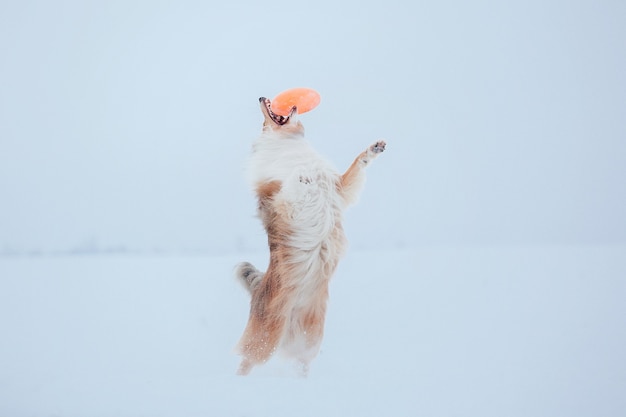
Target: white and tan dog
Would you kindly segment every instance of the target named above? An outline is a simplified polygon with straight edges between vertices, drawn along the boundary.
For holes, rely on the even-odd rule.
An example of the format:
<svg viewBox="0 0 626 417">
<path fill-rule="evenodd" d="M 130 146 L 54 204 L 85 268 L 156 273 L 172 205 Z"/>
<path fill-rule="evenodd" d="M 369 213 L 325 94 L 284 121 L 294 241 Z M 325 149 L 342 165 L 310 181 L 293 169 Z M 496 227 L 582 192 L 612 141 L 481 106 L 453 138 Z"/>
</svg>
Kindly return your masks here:
<svg viewBox="0 0 626 417">
<path fill-rule="evenodd" d="M 244 375 L 249 373 L 253 366 L 266 362 L 275 351 L 297 360 L 302 373 L 306 375 L 310 361 L 318 354 L 323 335 L 329 283 L 347 243 L 342 226 L 342 211 L 351 203 L 355 202 L 365 180 L 365 168 L 377 155 L 385 150 L 385 141 L 379 141 L 360 153 L 344 174 L 340 174 L 305 141 L 303 125 L 297 120 L 296 107 L 286 117 L 274 114 L 269 100 L 263 97 L 259 99 L 264 119 L 262 135 L 254 142 L 248 168 L 249 179 L 258 197 L 258 211 L 267 233 L 270 252 L 269 265 L 265 274 L 246 262 L 237 265 L 235 275 L 251 294 L 251 305 L 248 323 L 238 345 L 238 351 L 243 357 L 238 373 Z"/>
</svg>

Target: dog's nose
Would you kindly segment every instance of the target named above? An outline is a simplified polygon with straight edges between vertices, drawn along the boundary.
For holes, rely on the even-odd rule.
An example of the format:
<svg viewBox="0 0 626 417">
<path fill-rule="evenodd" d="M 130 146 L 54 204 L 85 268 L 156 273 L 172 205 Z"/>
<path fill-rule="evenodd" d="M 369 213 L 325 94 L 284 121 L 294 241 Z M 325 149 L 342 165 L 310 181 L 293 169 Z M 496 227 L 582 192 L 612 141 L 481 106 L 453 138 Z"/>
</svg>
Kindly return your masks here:
<svg viewBox="0 0 626 417">
<path fill-rule="evenodd" d="M 263 102 L 267 99 L 264 97 L 260 97 L 259 100 L 259 102 Z"/>
</svg>

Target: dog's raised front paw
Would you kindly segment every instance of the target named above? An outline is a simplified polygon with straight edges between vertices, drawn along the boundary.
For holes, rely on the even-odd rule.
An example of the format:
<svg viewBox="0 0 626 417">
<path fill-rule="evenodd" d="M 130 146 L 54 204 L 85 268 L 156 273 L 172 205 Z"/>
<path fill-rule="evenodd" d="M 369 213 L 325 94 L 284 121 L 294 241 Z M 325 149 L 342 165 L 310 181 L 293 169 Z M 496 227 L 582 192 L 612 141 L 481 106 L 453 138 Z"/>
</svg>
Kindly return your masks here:
<svg viewBox="0 0 626 417">
<path fill-rule="evenodd" d="M 371 146 L 370 149 L 371 152 L 376 154 L 380 153 L 384 151 L 386 146 L 386 142 L 382 140 L 380 140 Z"/>
<path fill-rule="evenodd" d="M 386 144 L 384 140 L 379 140 L 364 151 L 360 154 L 359 158 L 362 166 L 366 165 L 372 160 L 377 157 L 379 153 L 381 153 L 385 150 Z"/>
</svg>

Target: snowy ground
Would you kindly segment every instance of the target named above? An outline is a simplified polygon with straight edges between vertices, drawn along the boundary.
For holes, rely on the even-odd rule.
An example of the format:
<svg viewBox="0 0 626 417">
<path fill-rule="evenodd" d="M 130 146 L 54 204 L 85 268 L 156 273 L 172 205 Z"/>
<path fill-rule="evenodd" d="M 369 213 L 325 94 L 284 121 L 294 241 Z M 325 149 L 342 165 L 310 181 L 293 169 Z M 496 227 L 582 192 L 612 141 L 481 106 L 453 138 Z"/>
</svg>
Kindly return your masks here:
<svg viewBox="0 0 626 417">
<path fill-rule="evenodd" d="M 242 259 L 265 265 L 265 254 L 227 257 L 56 257 L 0 259 L 0 416 L 110 417 L 137 416 L 420 416 L 623 416 L 626 406 L 626 247 L 543 247 L 539 248 L 422 248 L 383 252 L 349 252 L 333 280 L 325 340 L 308 378 L 297 378 L 288 365 L 276 359 L 246 377 L 234 376 L 238 361 L 232 350 L 246 322 L 248 297 L 231 278 L 232 266 Z"/>
</svg>

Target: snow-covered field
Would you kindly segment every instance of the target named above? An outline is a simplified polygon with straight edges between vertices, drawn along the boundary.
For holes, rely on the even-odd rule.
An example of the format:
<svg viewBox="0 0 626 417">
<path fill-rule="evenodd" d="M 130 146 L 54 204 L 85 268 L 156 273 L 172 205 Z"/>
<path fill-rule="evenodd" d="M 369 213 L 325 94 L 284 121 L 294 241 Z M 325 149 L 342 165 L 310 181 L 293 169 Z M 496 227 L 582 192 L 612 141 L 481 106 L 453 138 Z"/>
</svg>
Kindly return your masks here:
<svg viewBox="0 0 626 417">
<path fill-rule="evenodd" d="M 276 358 L 247 377 L 234 376 L 239 359 L 232 351 L 247 319 L 248 297 L 231 277 L 232 265 L 243 259 L 265 266 L 265 254 L 213 257 L 51 257 L 0 259 L 0 416 L 108 417 L 113 416 L 280 416 L 624 416 L 626 404 L 626 247 L 420 248 L 378 252 L 348 252 L 332 283 L 324 344 L 306 379 L 296 377 L 289 364 Z"/>
</svg>

